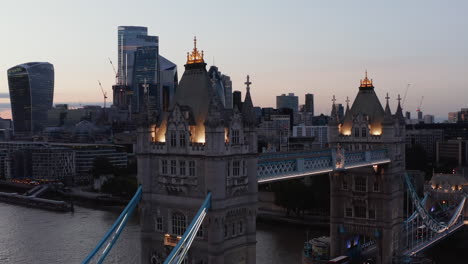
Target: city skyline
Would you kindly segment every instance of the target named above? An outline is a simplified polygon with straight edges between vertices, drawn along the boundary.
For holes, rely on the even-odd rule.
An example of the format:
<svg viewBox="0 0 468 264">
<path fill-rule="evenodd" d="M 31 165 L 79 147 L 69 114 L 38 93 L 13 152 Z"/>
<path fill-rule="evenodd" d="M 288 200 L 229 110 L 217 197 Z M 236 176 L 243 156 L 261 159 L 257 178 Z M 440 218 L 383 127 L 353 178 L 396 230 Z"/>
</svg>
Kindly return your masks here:
<svg viewBox="0 0 468 264">
<path fill-rule="evenodd" d="M 208 65 L 214 64 L 231 77 L 234 90 L 245 92 L 244 81 L 247 74 L 251 75 L 252 85 L 251 92 L 257 106 L 274 106 L 276 95 L 292 92 L 299 96 L 299 103 L 304 104 L 304 93 L 314 93 L 316 114 L 329 114 L 332 94 L 344 105 L 346 96 L 353 98 L 366 69 L 373 80 L 380 99 L 388 92 L 391 98 L 391 110 L 396 109 L 396 94 L 404 95 L 407 84 L 411 83 L 403 110 L 414 113 L 423 95 L 422 112 L 446 119 L 448 112 L 456 111 L 465 106 L 463 99 L 468 93 L 465 88 L 468 84 L 464 71 L 467 65 L 468 52 L 464 48 L 468 43 L 468 38 L 463 32 L 468 24 L 463 13 L 465 3 L 459 2 L 456 9 L 444 3 L 433 1 L 396 2 L 381 4 L 364 1 L 336 4 L 298 1 L 294 4 L 262 2 L 249 3 L 245 2 L 225 3 L 222 8 L 209 1 L 198 3 L 185 2 L 182 10 L 179 3 L 142 1 L 130 6 L 107 1 L 96 3 L 85 1 L 69 5 L 58 2 L 38 3 L 31 1 L 27 10 L 8 2 L 0 13 L 2 29 L 10 41 L 1 43 L 0 82 L 0 105 L 8 106 L 8 86 L 6 70 L 16 65 L 32 61 L 46 61 L 55 65 L 56 83 L 54 102 L 99 102 L 103 100 L 97 81 L 101 81 L 109 95 L 116 77 L 108 60 L 109 56 L 117 65 L 117 26 L 148 26 L 148 34 L 159 36 L 161 53 L 178 65 L 179 72 L 183 69 L 187 51 L 191 50 L 193 35 L 197 36 L 199 49 L 204 50 Z M 87 20 L 78 22 L 79 14 L 86 14 Z M 3 111 L 10 107 L 4 107 L 1 116 L 8 117 Z"/>
</svg>

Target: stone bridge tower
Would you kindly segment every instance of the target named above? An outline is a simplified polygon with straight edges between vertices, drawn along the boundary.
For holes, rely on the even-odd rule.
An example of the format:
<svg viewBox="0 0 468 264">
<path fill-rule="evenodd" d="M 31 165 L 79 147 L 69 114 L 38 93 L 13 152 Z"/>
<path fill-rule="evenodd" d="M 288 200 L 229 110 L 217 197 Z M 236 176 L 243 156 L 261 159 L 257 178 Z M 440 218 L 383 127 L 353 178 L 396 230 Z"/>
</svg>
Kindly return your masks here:
<svg viewBox="0 0 468 264">
<path fill-rule="evenodd" d="M 209 78 L 203 58 L 203 51 L 197 50 L 195 38 L 195 46 L 192 52 L 187 54 L 187 62 L 172 106 L 168 112 L 161 114 L 159 121 L 139 128 L 136 148 L 138 163 L 138 178 L 143 187 L 142 203 L 140 208 L 142 245 L 142 263 L 162 263 L 184 232 L 196 214 L 208 192 L 212 193 L 211 209 L 208 213 L 190 249 L 185 263 L 196 264 L 220 264 L 255 263 L 256 249 L 257 173 L 257 137 L 255 129 L 255 118 L 249 90 L 251 81 L 247 80 L 247 91 L 242 114 L 238 109 L 230 110 L 224 108 Z"/>
<path fill-rule="evenodd" d="M 341 120 L 336 113 L 335 103 L 333 102 L 331 120 L 329 127 L 329 140 L 331 147 L 341 148 L 350 160 L 353 152 L 368 150 L 381 149 L 385 150 L 391 161 L 388 165 L 376 165 L 372 167 L 351 169 L 330 173 L 331 197 L 330 231 L 331 237 L 331 256 L 348 255 L 354 257 L 370 255 L 375 256 L 377 263 L 387 264 L 392 262 L 392 258 L 399 250 L 399 236 L 403 220 L 403 176 L 405 169 L 405 124 L 398 96 L 398 107 L 395 115 L 391 113 L 387 94 L 385 110 L 376 95 L 372 81 L 368 79 L 366 71 L 366 76 L 361 82 L 358 93 L 350 109 L 348 99 L 345 117 Z"/>
</svg>

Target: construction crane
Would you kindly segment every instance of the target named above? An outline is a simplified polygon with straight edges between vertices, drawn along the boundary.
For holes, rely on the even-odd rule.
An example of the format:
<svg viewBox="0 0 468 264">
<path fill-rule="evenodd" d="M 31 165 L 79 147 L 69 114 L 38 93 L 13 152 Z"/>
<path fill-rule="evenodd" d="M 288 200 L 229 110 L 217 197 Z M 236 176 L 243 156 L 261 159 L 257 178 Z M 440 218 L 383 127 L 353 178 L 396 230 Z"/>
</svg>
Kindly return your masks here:
<svg viewBox="0 0 468 264">
<path fill-rule="evenodd" d="M 108 57 L 108 59 L 109 61 L 112 66 L 113 70 L 115 74 L 116 82 L 116 84 L 119 84 L 119 76 L 111 59 Z"/>
<path fill-rule="evenodd" d="M 403 97 L 402 106 L 404 108 L 405 101 L 406 99 L 407 93 L 411 84 L 407 84 L 407 86 Z"/>
<path fill-rule="evenodd" d="M 100 81 L 98 80 L 99 85 L 101 89 L 102 95 L 103 93 L 104 103 L 104 112 L 106 107 L 107 92 L 105 92 L 102 86 Z"/>
</svg>

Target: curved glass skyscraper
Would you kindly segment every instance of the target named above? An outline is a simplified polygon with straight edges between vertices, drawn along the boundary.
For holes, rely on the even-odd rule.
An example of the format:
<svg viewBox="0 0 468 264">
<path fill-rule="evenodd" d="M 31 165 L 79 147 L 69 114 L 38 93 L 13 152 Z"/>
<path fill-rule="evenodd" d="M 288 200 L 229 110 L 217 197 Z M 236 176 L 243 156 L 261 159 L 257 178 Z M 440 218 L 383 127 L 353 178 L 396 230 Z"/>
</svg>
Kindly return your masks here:
<svg viewBox="0 0 468 264">
<path fill-rule="evenodd" d="M 30 133 L 41 132 L 47 121 L 47 111 L 52 108 L 53 103 L 54 81 L 54 69 L 52 64 L 45 62 L 32 62 L 15 66 L 8 70 L 8 79 L 11 105 L 14 129 L 15 133 Z"/>
</svg>

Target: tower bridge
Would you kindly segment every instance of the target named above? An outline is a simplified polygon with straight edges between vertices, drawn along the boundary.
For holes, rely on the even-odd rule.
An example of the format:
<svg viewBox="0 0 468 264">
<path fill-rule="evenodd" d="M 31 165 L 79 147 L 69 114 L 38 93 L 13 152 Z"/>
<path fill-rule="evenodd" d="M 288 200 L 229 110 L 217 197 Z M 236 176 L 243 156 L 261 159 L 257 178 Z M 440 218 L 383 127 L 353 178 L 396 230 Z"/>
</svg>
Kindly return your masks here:
<svg viewBox="0 0 468 264">
<path fill-rule="evenodd" d="M 257 155 L 256 121 L 250 90 L 251 81 L 247 77 L 245 102 L 241 110 L 224 108 L 210 82 L 203 57 L 194 40 L 194 50 L 188 54 L 184 72 L 170 110 L 157 117 L 145 117 L 138 131 L 136 148 L 138 164 L 138 179 L 140 186 L 136 194 L 111 228 L 83 263 L 102 262 L 118 238 L 131 214 L 138 206 L 142 240 L 141 263 L 253 264 L 256 258 L 256 224 L 258 184 L 322 174 L 328 174 L 330 178 L 330 222 L 331 256 L 360 254 L 374 258 L 376 263 L 389 264 L 396 259 L 413 256 L 459 229 L 464 223 L 465 196 L 458 192 L 457 204 L 447 214 L 451 216 L 445 221 L 435 218 L 425 206 L 428 199 L 420 199 L 413 186 L 412 179 L 405 171 L 405 125 L 399 100 L 395 115 L 390 111 L 388 94 L 385 110 L 375 94 L 373 83 L 366 75 L 359 87 L 359 91 L 351 108 L 347 105 L 344 117 L 338 116 L 333 98 L 329 135 L 330 149 L 317 152 L 273 153 Z M 405 206 L 404 192 L 408 192 L 407 206 Z"/>
</svg>

